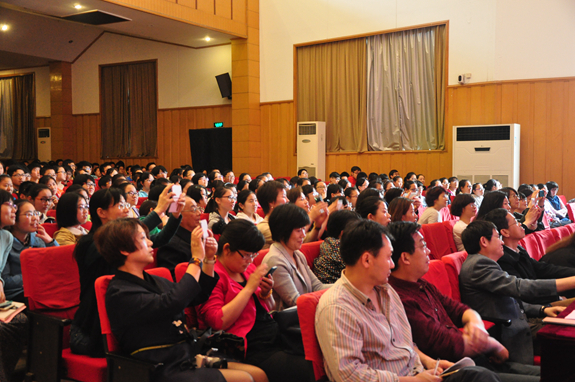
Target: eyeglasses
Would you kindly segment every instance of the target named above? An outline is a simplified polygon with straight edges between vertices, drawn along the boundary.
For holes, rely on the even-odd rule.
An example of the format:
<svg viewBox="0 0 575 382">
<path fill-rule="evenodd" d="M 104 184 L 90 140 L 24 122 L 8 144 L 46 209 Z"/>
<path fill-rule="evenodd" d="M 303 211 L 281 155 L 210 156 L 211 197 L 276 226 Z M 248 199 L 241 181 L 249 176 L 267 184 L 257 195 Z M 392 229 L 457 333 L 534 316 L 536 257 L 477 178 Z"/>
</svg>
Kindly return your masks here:
<svg viewBox="0 0 575 382">
<path fill-rule="evenodd" d="M 14 211 L 17 211 L 18 210 L 18 206 L 10 202 L 6 202 L 1 205 L 3 205 L 13 208 Z"/>
<path fill-rule="evenodd" d="M 88 212 L 89 208 L 89 205 L 80 205 L 76 207 L 80 210 L 87 210 Z"/>
<path fill-rule="evenodd" d="M 51 198 L 47 198 L 44 197 L 36 200 L 40 200 L 43 203 L 52 203 L 52 199 Z"/>
<path fill-rule="evenodd" d="M 248 254 L 250 253 L 243 253 L 239 250 L 235 251 L 245 260 L 249 258 L 250 260 L 254 260 L 259 254 L 259 252 Z"/>
<path fill-rule="evenodd" d="M 423 248 L 423 249 L 427 248 L 427 244 L 426 242 L 422 240 L 421 243 L 422 245 L 419 247 L 415 247 L 415 249 Z"/>
<path fill-rule="evenodd" d="M 132 197 L 137 195 L 137 192 L 127 192 L 126 194 L 130 196 L 132 196 Z"/>
<path fill-rule="evenodd" d="M 95 187 L 95 183 L 89 182 L 88 182 L 85 184 L 89 187 Z"/>
<path fill-rule="evenodd" d="M 28 218 L 34 217 L 38 217 L 41 216 L 41 212 L 37 211 L 29 211 L 20 215 L 26 216 Z"/>
<path fill-rule="evenodd" d="M 226 198 L 231 201 L 236 201 L 237 199 L 237 197 L 232 195 L 230 195 L 226 197 L 223 198 Z"/>
<path fill-rule="evenodd" d="M 59 174 L 62 173 L 68 173 L 64 170 L 56 172 Z"/>
<path fill-rule="evenodd" d="M 193 207 L 189 208 L 191 209 L 184 210 L 181 212 L 190 212 L 195 213 L 201 211 L 200 207 L 195 206 Z"/>
<path fill-rule="evenodd" d="M 120 209 L 127 209 L 131 207 L 130 203 L 123 202 L 119 202 L 121 203 L 116 204 L 116 208 L 117 207 Z"/>
<path fill-rule="evenodd" d="M 24 173 L 20 174 L 13 174 L 12 177 L 21 177 L 19 178 L 24 177 L 27 175 Z"/>
</svg>

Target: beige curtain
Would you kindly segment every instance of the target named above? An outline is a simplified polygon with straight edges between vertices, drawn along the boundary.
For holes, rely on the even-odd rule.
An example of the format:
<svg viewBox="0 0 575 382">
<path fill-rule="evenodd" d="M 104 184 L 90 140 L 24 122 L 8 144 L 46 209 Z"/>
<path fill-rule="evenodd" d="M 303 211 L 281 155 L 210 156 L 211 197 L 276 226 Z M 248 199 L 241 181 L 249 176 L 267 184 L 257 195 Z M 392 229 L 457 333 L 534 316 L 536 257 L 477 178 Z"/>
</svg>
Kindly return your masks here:
<svg viewBox="0 0 575 382">
<path fill-rule="evenodd" d="M 157 128 L 156 66 L 154 62 L 147 63 L 107 66 L 101 68 L 101 86 L 102 158 L 119 158 L 156 156 Z"/>
<path fill-rule="evenodd" d="M 326 121 L 326 151 L 331 152 L 362 152 L 367 150 L 366 129 L 366 89 L 365 38 L 301 47 L 297 48 L 297 121 Z"/>
<path fill-rule="evenodd" d="M 443 119 L 444 91 L 444 64 L 445 58 L 444 39 L 437 35 L 437 27 L 432 27 L 373 36 L 367 38 L 367 140 L 371 150 L 429 150 L 442 149 L 444 145 Z M 437 57 L 437 52 L 444 53 Z M 440 39 L 440 46 L 436 45 Z M 438 73 L 442 76 L 438 79 Z"/>
<path fill-rule="evenodd" d="M 35 104 L 35 81 L 34 74 L 30 74 L 0 79 L 0 157 L 21 161 L 34 159 L 37 155 L 37 143 L 35 131 L 35 119 L 36 115 Z"/>
<path fill-rule="evenodd" d="M 443 150 L 445 147 L 445 107 L 446 85 L 446 69 L 447 55 L 446 51 L 447 39 L 446 25 L 435 26 L 435 79 L 434 83 L 435 87 L 436 122 L 435 126 L 436 130 L 437 148 Z"/>
</svg>

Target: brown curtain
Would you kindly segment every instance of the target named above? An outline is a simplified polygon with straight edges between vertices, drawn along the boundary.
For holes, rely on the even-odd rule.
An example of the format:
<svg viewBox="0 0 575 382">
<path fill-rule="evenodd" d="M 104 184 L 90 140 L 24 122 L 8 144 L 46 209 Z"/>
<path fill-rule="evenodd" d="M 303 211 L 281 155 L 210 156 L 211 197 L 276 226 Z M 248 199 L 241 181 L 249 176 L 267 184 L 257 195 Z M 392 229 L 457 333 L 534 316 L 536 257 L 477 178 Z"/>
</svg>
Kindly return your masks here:
<svg viewBox="0 0 575 382">
<path fill-rule="evenodd" d="M 298 121 L 326 121 L 326 151 L 331 152 L 362 152 L 367 150 L 366 129 L 366 45 L 365 38 L 356 39 L 297 48 L 297 115 Z"/>
<path fill-rule="evenodd" d="M 102 158 L 148 157 L 156 155 L 157 128 L 156 69 L 155 62 L 147 63 L 107 66 L 101 68 L 102 142 Z"/>
<path fill-rule="evenodd" d="M 130 149 L 131 153 L 136 153 L 136 156 L 156 156 L 157 126 L 156 83 L 156 68 L 154 63 L 143 63 L 129 66 L 129 72 L 130 117 L 132 132 Z M 139 132 L 134 134 L 135 130 Z"/>
<path fill-rule="evenodd" d="M 3 158 L 8 158 L 20 161 L 35 159 L 37 155 L 37 143 L 35 131 L 35 118 L 36 114 L 35 105 L 35 79 L 34 74 L 30 74 L 1 79 L 4 83 L 0 97 L 1 120 L 0 127 L 0 137 L 4 142 L 0 144 L 2 151 L 0 155 Z"/>
<path fill-rule="evenodd" d="M 446 46 L 447 42 L 446 27 L 445 25 L 440 25 L 435 28 L 435 82 L 434 82 L 436 98 L 435 106 L 436 112 L 436 135 L 437 149 L 445 150 L 445 106 L 446 84 Z"/>
</svg>

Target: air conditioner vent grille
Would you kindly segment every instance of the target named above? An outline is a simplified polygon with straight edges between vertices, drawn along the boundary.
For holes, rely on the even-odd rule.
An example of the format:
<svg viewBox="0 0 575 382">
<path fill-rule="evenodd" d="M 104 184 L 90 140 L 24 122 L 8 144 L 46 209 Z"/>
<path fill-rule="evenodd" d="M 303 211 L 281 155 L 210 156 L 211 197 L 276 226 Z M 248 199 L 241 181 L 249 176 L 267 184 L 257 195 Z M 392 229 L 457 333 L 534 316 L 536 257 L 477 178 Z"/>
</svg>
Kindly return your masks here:
<svg viewBox="0 0 575 382">
<path fill-rule="evenodd" d="M 510 134 L 511 126 L 507 125 L 500 125 L 498 126 L 490 126 L 468 127 L 461 127 L 457 128 L 457 141 L 487 141 L 510 140 Z"/>
<path fill-rule="evenodd" d="M 299 135 L 315 135 L 317 126 L 316 124 L 301 124 L 301 123 L 297 126 L 299 126 Z"/>
</svg>

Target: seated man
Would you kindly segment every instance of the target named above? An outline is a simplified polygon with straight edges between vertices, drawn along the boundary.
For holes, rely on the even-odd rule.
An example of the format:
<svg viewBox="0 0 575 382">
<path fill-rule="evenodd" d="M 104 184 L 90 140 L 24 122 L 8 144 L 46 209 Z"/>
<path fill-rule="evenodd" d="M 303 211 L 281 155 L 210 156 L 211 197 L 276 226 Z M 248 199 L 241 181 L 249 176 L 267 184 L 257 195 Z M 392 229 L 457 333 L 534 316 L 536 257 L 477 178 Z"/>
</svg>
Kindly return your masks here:
<svg viewBox="0 0 575 382">
<path fill-rule="evenodd" d="M 387 284 L 390 272 L 394 265 L 391 256 L 393 250 L 387 229 L 379 224 L 369 220 L 350 223 L 343 232 L 340 249 L 342 258 L 346 266 L 341 277 L 321 298 L 317 307 L 315 320 L 318 340 L 323 352 L 327 376 L 332 381 L 442 381 L 435 373 L 436 361 L 419 350 L 412 341 L 411 329 L 399 297 L 392 287 Z M 450 381 L 499 381 L 497 375 L 485 369 L 476 366 L 462 369 L 458 372 L 442 380 Z M 452 364 L 442 359 L 439 363 L 438 373 Z"/>
<path fill-rule="evenodd" d="M 389 284 L 395 289 L 401 299 L 411 326 L 413 338 L 419 349 L 433 358 L 443 358 L 454 362 L 466 356 L 475 358 L 475 362 L 497 372 L 502 381 L 539 381 L 540 367 L 510 363 L 500 364 L 508 358 L 508 351 L 496 340 L 489 336 L 479 315 L 467 306 L 444 295 L 432 284 L 421 278 L 429 269 L 429 250 L 420 231 L 421 226 L 412 222 L 394 222 L 387 227 L 393 236 L 393 252 L 392 259 L 396 265 L 389 280 Z M 491 365 L 483 355 L 490 356 L 495 364 Z M 463 326 L 463 332 L 457 329 Z"/>
<path fill-rule="evenodd" d="M 200 224 L 201 216 L 201 212 L 196 202 L 190 196 L 185 196 L 185 204 L 181 214 L 181 220 L 180 225 L 169 243 L 160 247 L 157 253 L 157 266 L 170 269 L 173 273 L 176 266 L 180 263 L 185 262 L 189 262 L 192 257 L 191 246 L 191 232 Z"/>
<path fill-rule="evenodd" d="M 533 364 L 533 345 L 522 301 L 534 303 L 542 299 L 558 299 L 558 293 L 575 288 L 575 277 L 544 280 L 531 280 L 518 278 L 503 271 L 497 262 L 503 255 L 503 244 L 495 225 L 489 221 L 477 220 L 470 223 L 463 233 L 461 238 L 465 248 L 469 255 L 462 266 L 459 278 L 462 302 L 474 309 L 482 316 L 512 320 L 510 327 L 498 326 L 499 332 L 495 337 L 509 350 L 509 360 L 515 362 L 526 364 Z"/>
</svg>

